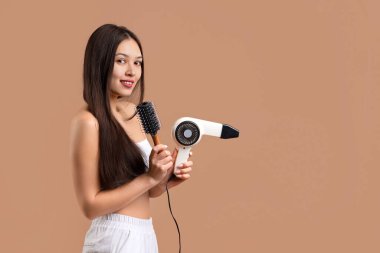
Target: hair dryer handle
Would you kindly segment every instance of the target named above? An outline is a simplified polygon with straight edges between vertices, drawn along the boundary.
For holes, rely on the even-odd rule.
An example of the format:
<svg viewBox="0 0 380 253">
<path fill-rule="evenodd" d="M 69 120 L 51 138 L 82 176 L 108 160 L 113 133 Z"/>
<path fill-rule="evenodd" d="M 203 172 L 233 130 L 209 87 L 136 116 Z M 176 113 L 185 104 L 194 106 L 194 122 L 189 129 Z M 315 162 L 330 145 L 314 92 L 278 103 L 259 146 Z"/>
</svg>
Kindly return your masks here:
<svg viewBox="0 0 380 253">
<path fill-rule="evenodd" d="M 178 149 L 177 157 L 176 158 L 174 170 L 176 170 L 179 165 L 183 163 L 186 163 L 189 157 L 190 152 L 191 148 L 190 146 L 185 147 L 179 146 Z"/>
</svg>

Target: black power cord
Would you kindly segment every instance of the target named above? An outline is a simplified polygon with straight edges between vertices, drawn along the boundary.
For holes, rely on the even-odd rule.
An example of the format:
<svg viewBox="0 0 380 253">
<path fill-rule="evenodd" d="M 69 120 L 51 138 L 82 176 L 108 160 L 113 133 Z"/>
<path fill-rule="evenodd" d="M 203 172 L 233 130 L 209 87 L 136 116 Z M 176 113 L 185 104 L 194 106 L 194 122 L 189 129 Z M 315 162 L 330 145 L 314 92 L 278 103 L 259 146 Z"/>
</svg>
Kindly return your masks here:
<svg viewBox="0 0 380 253">
<path fill-rule="evenodd" d="M 169 207 L 170 211 L 172 217 L 175 222 L 178 232 L 179 238 L 179 253 L 181 253 L 181 236 L 179 227 L 177 222 L 173 214 L 171 207 L 170 201 L 170 197 L 168 188 L 168 184 L 166 184 L 166 189 L 168 200 Z"/>
</svg>

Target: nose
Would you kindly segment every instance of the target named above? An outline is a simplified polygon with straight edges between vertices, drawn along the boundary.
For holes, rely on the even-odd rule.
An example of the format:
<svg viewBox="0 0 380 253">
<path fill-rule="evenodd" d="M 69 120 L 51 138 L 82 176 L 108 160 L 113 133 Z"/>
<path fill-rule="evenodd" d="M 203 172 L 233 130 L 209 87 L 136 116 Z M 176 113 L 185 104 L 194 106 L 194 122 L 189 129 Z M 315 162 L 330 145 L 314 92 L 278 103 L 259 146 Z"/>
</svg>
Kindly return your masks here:
<svg viewBox="0 0 380 253">
<path fill-rule="evenodd" d="M 133 64 L 131 63 L 129 63 L 127 64 L 126 73 L 124 73 L 128 76 L 134 76 L 136 73 L 136 71 Z"/>
</svg>

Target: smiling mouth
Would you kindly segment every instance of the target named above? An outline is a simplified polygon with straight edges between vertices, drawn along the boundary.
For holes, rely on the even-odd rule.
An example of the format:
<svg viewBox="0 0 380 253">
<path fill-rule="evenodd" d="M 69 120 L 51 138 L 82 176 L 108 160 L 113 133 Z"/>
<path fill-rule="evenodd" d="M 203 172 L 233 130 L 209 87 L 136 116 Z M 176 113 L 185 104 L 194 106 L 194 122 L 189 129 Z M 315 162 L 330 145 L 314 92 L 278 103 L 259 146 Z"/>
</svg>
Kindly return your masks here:
<svg viewBox="0 0 380 253">
<path fill-rule="evenodd" d="M 126 87 L 129 88 L 133 87 L 134 82 L 133 81 L 121 80 L 121 84 Z"/>
</svg>

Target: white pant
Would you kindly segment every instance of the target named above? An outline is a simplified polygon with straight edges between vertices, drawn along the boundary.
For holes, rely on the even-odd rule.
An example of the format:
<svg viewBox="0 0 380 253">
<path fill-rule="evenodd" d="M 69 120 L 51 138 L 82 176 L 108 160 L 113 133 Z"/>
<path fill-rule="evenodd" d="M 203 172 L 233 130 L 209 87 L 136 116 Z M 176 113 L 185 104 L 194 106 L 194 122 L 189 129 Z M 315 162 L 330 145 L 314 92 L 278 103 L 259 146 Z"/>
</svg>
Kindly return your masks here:
<svg viewBox="0 0 380 253">
<path fill-rule="evenodd" d="M 152 224 L 152 218 L 148 219 L 142 219 L 120 214 L 112 213 L 93 219 L 84 241 L 82 253 L 158 253 L 158 248 L 156 236 Z"/>
</svg>

